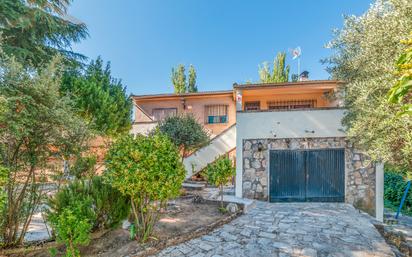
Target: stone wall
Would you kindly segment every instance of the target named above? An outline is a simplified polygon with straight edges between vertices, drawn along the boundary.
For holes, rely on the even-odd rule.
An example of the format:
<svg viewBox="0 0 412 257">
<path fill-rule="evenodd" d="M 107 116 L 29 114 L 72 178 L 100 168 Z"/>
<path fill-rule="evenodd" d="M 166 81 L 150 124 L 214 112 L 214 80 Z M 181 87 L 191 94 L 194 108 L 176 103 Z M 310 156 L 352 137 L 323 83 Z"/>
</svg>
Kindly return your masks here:
<svg viewBox="0 0 412 257">
<path fill-rule="evenodd" d="M 243 140 L 243 162 L 242 189 L 243 197 L 264 200 L 268 200 L 268 185 L 269 181 L 268 174 L 268 150 L 297 149 L 314 149 L 345 148 L 345 201 L 373 215 L 375 208 L 375 168 L 368 157 L 353 148 L 351 144 L 345 138 L 339 137 L 335 138 L 304 138 L 282 139 L 251 139 Z M 264 148 L 258 149 L 259 142 Z"/>
</svg>

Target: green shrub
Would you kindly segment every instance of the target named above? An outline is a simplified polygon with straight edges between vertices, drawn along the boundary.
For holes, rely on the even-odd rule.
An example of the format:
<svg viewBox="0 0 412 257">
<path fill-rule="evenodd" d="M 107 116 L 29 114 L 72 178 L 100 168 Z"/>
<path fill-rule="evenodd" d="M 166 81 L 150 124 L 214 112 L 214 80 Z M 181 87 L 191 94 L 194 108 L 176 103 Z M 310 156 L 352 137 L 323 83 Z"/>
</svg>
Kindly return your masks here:
<svg viewBox="0 0 412 257">
<path fill-rule="evenodd" d="M 385 206 L 392 209 L 396 210 L 399 206 L 405 190 L 407 185 L 407 181 L 400 173 L 386 170 L 384 177 L 384 192 Z M 403 213 L 410 215 L 412 214 L 412 187 L 410 189 L 404 203 L 403 208 Z"/>
<path fill-rule="evenodd" d="M 179 190 L 185 177 L 185 172 L 177 148 L 167 136 L 157 131 L 151 137 L 125 135 L 112 145 L 106 157 L 106 165 L 105 178 L 112 186 L 131 198 L 132 211 L 134 218 L 134 223 L 136 230 L 136 236 L 138 240 L 143 242 L 147 240 L 152 232 L 154 226 L 158 219 L 160 207 L 164 205 L 168 199 L 175 197 L 179 194 Z"/>
<path fill-rule="evenodd" d="M 90 205 L 85 209 L 85 214 L 93 224 L 93 230 L 104 228 L 113 228 L 119 225 L 129 215 L 130 209 L 130 202 L 129 198 L 123 195 L 109 184 L 103 183 L 103 177 L 97 176 L 88 181 L 76 180 L 67 186 L 60 189 L 49 201 L 50 210 L 48 216 L 59 215 L 63 212 L 64 209 L 73 205 L 73 202 L 82 201 L 90 202 Z"/>
<path fill-rule="evenodd" d="M 83 216 L 87 217 L 88 220 L 94 224 L 96 215 L 93 206 L 93 201 L 89 193 L 89 186 L 85 181 L 75 180 L 68 185 L 61 187 L 55 195 L 51 198 L 49 198 L 48 204 L 50 208 L 47 212 L 47 219 L 52 222 L 56 223 L 57 217 L 66 209 L 79 204 L 80 203 L 87 203 L 86 207 L 83 211 Z"/>
<path fill-rule="evenodd" d="M 95 209 L 96 216 L 96 220 L 95 227 L 100 228 L 113 228 L 118 226 L 123 220 L 127 218 L 130 212 L 130 198 L 122 194 L 117 190 L 110 185 L 104 182 L 102 176 L 94 176 L 91 182 L 91 186 L 90 195 L 93 201 L 93 205 Z"/>
<path fill-rule="evenodd" d="M 87 194 L 88 188 L 87 184 L 83 181 L 74 181 L 74 182 L 60 189 L 49 201 L 50 210 L 47 213 L 47 219 L 51 226 L 54 234 L 58 242 L 65 243 L 66 247 L 66 252 L 65 256 L 70 257 L 75 257 L 80 256 L 78 246 L 87 244 L 89 241 L 89 235 L 96 220 L 94 211 L 92 207 L 93 202 L 91 197 Z"/>
<path fill-rule="evenodd" d="M 231 160 L 226 156 L 225 156 L 218 159 L 213 163 L 208 165 L 206 170 L 208 182 L 220 188 L 221 200 L 221 210 L 223 207 L 223 186 L 228 183 L 229 183 L 232 178 L 235 174 L 235 169 L 233 165 Z"/>
<path fill-rule="evenodd" d="M 90 219 L 89 212 L 86 210 L 90 208 L 91 201 L 83 199 L 74 199 L 74 201 L 70 202 L 70 206 L 65 207 L 60 212 L 50 216 L 49 219 L 51 225 L 56 236 L 57 242 L 64 243 L 66 246 L 66 252 L 64 256 L 69 257 L 76 257 L 80 256 L 80 252 L 77 246 L 83 245 L 87 245 L 90 240 L 90 234 L 93 224 L 93 220 Z"/>
<path fill-rule="evenodd" d="M 161 122 L 158 126 L 160 132 L 168 136 L 173 143 L 178 147 L 183 159 L 187 153 L 196 149 L 208 143 L 210 138 L 208 133 L 200 123 L 196 119 L 193 115 L 182 115 L 178 116 L 172 116 L 168 117 Z M 157 133 L 155 130 L 153 133 Z"/>
<path fill-rule="evenodd" d="M 72 168 L 71 166 L 70 172 L 78 179 L 90 178 L 94 176 L 95 174 L 96 156 L 84 156 L 86 157 L 81 157 L 77 158 L 75 163 L 74 164 Z"/>
</svg>

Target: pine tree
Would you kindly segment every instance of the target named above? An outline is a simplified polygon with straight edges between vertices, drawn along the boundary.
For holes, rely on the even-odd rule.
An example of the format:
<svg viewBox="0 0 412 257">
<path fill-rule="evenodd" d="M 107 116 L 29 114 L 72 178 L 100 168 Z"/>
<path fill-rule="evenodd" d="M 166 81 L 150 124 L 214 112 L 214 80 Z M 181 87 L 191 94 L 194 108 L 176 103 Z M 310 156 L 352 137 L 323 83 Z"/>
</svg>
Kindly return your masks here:
<svg viewBox="0 0 412 257">
<path fill-rule="evenodd" d="M 66 12 L 71 0 L 2 0 L 0 3 L 0 24 L 2 35 L 2 49 L 5 54 L 12 55 L 21 63 L 27 66 L 32 66 L 37 67 L 50 61 L 51 57 L 58 53 L 64 56 L 66 60 L 75 61 L 86 57 L 75 53 L 70 50 L 71 43 L 76 43 L 88 36 L 86 25 L 71 18 L 67 18 Z"/>
<path fill-rule="evenodd" d="M 112 77 L 110 66 L 110 62 L 105 65 L 100 56 L 94 61 L 91 62 L 83 73 L 77 69 L 73 71 L 69 71 L 65 74 L 61 88 L 63 92 L 69 94 L 74 101 L 76 109 L 81 116 L 90 123 L 91 128 L 99 133 L 107 135 L 115 135 L 129 130 L 131 125 L 130 121 L 132 106 L 131 98 L 126 94 L 126 87 L 122 85 L 121 81 Z"/>
</svg>

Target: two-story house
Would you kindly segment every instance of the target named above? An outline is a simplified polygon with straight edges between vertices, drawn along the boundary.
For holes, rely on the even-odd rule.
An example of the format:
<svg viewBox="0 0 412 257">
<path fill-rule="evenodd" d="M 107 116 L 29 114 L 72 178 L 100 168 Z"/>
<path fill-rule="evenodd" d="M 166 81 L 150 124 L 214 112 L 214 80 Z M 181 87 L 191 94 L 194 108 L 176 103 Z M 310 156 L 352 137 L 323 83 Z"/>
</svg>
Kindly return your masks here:
<svg viewBox="0 0 412 257">
<path fill-rule="evenodd" d="M 345 130 L 341 123 L 345 110 L 336 94 L 341 82 L 327 80 L 280 83 L 233 85 L 233 90 L 213 92 L 133 96 L 135 107 L 135 122 L 133 128 L 133 133 L 146 133 L 156 125 L 158 121 L 170 115 L 192 113 L 213 136 L 210 144 L 200 149 L 184 159 L 184 163 L 188 178 L 221 155 L 236 149 L 236 196 L 271 201 L 311 201 L 348 202 L 359 208 L 381 217 L 383 212 L 383 166 L 368 162 L 369 158 L 355 149 L 346 138 Z"/>
</svg>

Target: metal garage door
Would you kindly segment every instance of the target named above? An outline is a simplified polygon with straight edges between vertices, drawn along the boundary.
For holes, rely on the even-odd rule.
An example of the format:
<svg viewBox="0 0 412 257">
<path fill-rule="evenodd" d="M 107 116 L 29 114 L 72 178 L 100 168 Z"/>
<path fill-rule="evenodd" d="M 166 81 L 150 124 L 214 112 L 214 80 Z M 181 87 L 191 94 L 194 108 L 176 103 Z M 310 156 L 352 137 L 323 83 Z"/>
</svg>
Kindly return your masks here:
<svg viewBox="0 0 412 257">
<path fill-rule="evenodd" d="M 324 150 L 274 150 L 270 151 L 270 201 L 276 202 L 287 201 L 307 201 L 330 202 L 340 202 L 344 201 L 344 149 L 326 149 Z"/>
</svg>

